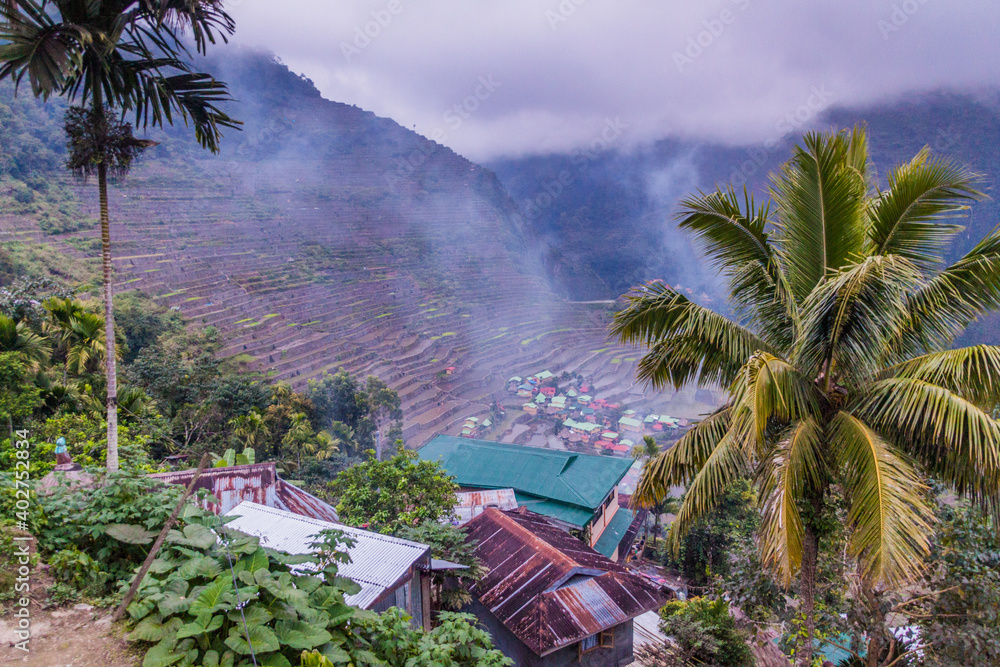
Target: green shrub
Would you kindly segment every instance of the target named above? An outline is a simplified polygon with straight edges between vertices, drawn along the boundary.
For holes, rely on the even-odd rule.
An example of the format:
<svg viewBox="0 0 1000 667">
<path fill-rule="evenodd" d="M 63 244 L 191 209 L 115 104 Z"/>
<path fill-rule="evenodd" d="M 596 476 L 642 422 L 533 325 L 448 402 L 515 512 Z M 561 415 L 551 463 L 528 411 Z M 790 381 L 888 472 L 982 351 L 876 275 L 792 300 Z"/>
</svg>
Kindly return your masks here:
<svg viewBox="0 0 1000 667">
<path fill-rule="evenodd" d="M 63 488 L 48 496 L 38 497 L 48 528 L 36 532 L 39 547 L 44 553 L 81 552 L 100 564 L 107 577 L 99 586 L 96 582 L 87 589 L 95 593 L 111 593 L 120 581 L 129 580 L 133 571 L 145 558 L 147 550 L 141 542 L 128 542 L 113 536 L 117 525 L 136 525 L 155 535 L 163 526 L 185 490 L 180 486 L 159 484 L 142 473 L 130 470 L 117 472 L 102 479 L 97 475 L 98 487 L 71 489 Z"/>
<path fill-rule="evenodd" d="M 725 600 L 709 600 L 705 598 L 694 598 L 688 601 L 671 601 L 660 610 L 661 628 L 664 634 L 673 638 L 686 661 L 708 667 L 741 667 L 754 664 L 754 658 L 748 642 L 748 633 L 736 627 L 735 620 L 730 613 L 729 606 Z"/>
<path fill-rule="evenodd" d="M 470 667 L 477 665 L 496 667 L 513 664 L 492 647 L 489 637 L 466 616 L 445 616 L 440 627 L 430 632 L 411 629 L 408 616 L 396 609 L 381 615 L 348 606 L 344 598 L 361 590 L 355 583 L 338 575 L 338 565 L 348 559 L 342 548 L 348 541 L 336 530 L 321 534 L 316 555 L 290 556 L 260 547 L 258 539 L 224 532 L 221 519 L 190 505 L 184 512 L 185 528 L 172 531 L 127 611 L 136 624 L 127 638 L 147 646 L 143 667 L 174 665 L 244 666 L 254 664 L 290 667 L 294 664 L 325 665 L 368 664 L 395 667 Z M 216 532 L 223 533 L 223 542 L 216 540 Z M 141 526 L 131 527 L 141 534 Z"/>
<path fill-rule="evenodd" d="M 97 562 L 89 556 L 75 548 L 60 550 L 48 558 L 48 563 L 52 576 L 57 581 L 68 585 L 77 591 L 83 592 L 101 590 L 108 577 Z"/>
</svg>

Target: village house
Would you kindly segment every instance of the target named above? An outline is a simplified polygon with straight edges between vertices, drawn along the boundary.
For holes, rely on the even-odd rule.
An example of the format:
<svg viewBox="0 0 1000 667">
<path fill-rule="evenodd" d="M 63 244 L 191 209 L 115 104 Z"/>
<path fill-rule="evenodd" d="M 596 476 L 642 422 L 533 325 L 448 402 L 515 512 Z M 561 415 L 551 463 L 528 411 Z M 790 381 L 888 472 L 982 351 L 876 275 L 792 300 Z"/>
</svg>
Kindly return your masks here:
<svg viewBox="0 0 1000 667">
<path fill-rule="evenodd" d="M 633 464 L 631 460 L 620 458 L 544 449 L 448 436 L 438 436 L 418 451 L 419 458 L 440 462 L 449 475 L 454 477 L 461 491 L 513 488 L 519 506 L 544 515 L 559 528 L 586 536 L 588 545 L 612 560 L 618 559 L 619 549 L 631 525 L 642 520 L 642 516 L 630 509 L 618 507 L 617 486 Z M 622 553 L 630 546 L 625 544 Z"/>
<path fill-rule="evenodd" d="M 487 570 L 485 577 L 470 588 L 473 600 L 468 608 L 493 637 L 494 645 L 521 667 L 558 667 L 570 665 L 589 667 L 617 667 L 631 664 L 633 660 L 633 619 L 646 612 L 658 609 L 671 597 L 670 593 L 644 577 L 632 573 L 552 525 L 545 517 L 522 509 L 510 512 L 488 509 L 465 525 L 468 542 L 475 544 L 475 553 Z"/>
<path fill-rule="evenodd" d="M 556 387 L 552 386 L 541 387 L 540 393 L 548 398 L 554 397 L 556 393 Z"/>
<path fill-rule="evenodd" d="M 534 403 L 527 403 L 522 406 L 522 410 L 526 413 L 535 417 L 538 413 L 538 406 Z"/>
<path fill-rule="evenodd" d="M 251 502 L 243 502 L 225 514 L 229 517 L 237 517 L 226 524 L 227 528 L 259 538 L 261 546 L 293 555 L 309 554 L 314 551 L 311 545 L 322 530 L 337 529 L 355 541 L 354 545 L 344 549 L 351 557 L 350 562 L 339 564 L 339 574 L 352 580 L 362 588 L 358 593 L 344 598 L 348 604 L 379 613 L 395 606 L 409 613 L 413 626 L 431 629 L 430 586 L 432 565 L 430 546 L 344 525 L 319 520 Z M 442 570 L 453 564 L 441 563 Z"/>
<path fill-rule="evenodd" d="M 527 384 L 523 384 L 517 387 L 517 396 L 524 398 L 531 398 L 534 394 L 534 388 Z"/>
<path fill-rule="evenodd" d="M 220 502 L 206 504 L 205 509 L 217 514 L 225 514 L 244 501 L 251 502 L 319 520 L 337 522 L 339 518 L 334 508 L 318 498 L 280 478 L 273 462 L 255 464 L 210 468 L 202 471 L 195 484 L 195 490 L 204 489 Z M 197 469 L 188 470 L 151 474 L 147 477 L 169 484 L 188 486 Z"/>
<path fill-rule="evenodd" d="M 630 417 L 622 417 L 617 424 L 620 431 L 625 431 L 633 433 L 643 433 L 644 430 L 642 422 L 637 419 Z"/>
</svg>

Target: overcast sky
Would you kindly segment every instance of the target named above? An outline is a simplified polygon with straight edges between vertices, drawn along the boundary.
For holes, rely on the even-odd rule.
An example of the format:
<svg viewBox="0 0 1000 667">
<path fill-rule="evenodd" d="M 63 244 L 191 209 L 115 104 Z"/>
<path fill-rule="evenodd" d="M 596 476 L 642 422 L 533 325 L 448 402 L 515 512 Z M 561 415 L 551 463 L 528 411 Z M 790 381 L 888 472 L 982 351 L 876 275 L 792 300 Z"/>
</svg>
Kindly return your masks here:
<svg viewBox="0 0 1000 667">
<path fill-rule="evenodd" d="M 973 91 L 1000 85 L 1000 3 L 996 0 L 465 0 L 281 0 L 232 0 L 226 3 L 238 21 L 236 43 L 270 49 L 292 69 L 311 78 L 327 99 L 354 104 L 391 118 L 476 160 L 578 149 L 617 132 L 615 141 L 641 143 L 673 135 L 738 144 L 761 142 L 807 122 L 825 107 L 889 100 L 911 92 L 946 88 Z"/>
</svg>

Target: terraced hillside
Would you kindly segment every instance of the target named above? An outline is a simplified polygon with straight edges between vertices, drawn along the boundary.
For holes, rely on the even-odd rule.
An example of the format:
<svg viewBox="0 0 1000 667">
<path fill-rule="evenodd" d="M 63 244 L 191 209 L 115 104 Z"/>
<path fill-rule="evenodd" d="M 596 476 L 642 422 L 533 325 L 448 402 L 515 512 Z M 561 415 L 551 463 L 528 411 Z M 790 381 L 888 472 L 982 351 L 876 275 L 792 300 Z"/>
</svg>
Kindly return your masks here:
<svg viewBox="0 0 1000 667">
<path fill-rule="evenodd" d="M 195 325 L 219 327 L 228 342 L 226 355 L 248 355 L 269 377 L 298 385 L 342 366 L 353 373 L 378 375 L 400 392 L 406 417 L 404 435 L 409 445 L 419 445 L 438 432 L 454 432 L 467 416 L 487 413 L 492 398 L 502 396 L 509 375 L 568 370 L 594 377 L 596 396 L 644 404 L 633 385 L 635 353 L 606 343 L 607 308 L 561 302 L 534 272 L 533 251 L 522 239 L 520 215 L 492 173 L 388 121 L 356 108 L 324 100 L 306 83 L 263 57 L 223 65 L 241 103 L 235 114 L 248 122 L 244 134 L 231 138 L 223 155 L 212 158 L 171 137 L 112 196 L 113 237 L 115 241 L 116 290 L 143 289 L 179 311 Z M 0 238 L 30 237 L 87 249 L 96 254 L 97 229 L 44 238 L 32 219 L 0 217 Z M 93 188 L 78 188 L 83 215 L 97 217 Z"/>
</svg>

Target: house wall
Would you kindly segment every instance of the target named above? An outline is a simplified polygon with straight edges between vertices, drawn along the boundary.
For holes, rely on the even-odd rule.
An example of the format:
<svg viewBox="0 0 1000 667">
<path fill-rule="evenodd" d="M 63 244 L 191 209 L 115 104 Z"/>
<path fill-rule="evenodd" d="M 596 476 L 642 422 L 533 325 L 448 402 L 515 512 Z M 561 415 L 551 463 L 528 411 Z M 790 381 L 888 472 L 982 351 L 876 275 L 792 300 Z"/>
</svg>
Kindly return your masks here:
<svg viewBox="0 0 1000 667">
<path fill-rule="evenodd" d="M 618 502 L 617 487 L 612 492 L 612 501 L 607 507 L 603 507 L 600 515 L 596 518 L 591 526 L 591 539 L 590 546 L 593 547 L 597 542 L 604 530 L 619 508 Z"/>
<path fill-rule="evenodd" d="M 490 611 L 476 599 L 471 604 L 463 610 L 473 614 L 492 637 L 494 646 L 514 661 L 516 667 L 625 667 L 633 662 L 633 620 L 628 621 L 615 627 L 615 648 L 598 648 L 580 657 L 577 642 L 544 656 L 538 656 L 526 645 L 504 626 Z"/>
<path fill-rule="evenodd" d="M 370 611 L 383 612 L 392 607 L 396 607 L 405 611 L 411 616 L 411 626 L 416 627 L 422 627 L 426 621 L 424 603 L 425 586 L 422 585 L 422 579 L 425 575 L 417 569 L 410 579 L 386 595 L 382 600 L 371 606 Z"/>
</svg>

